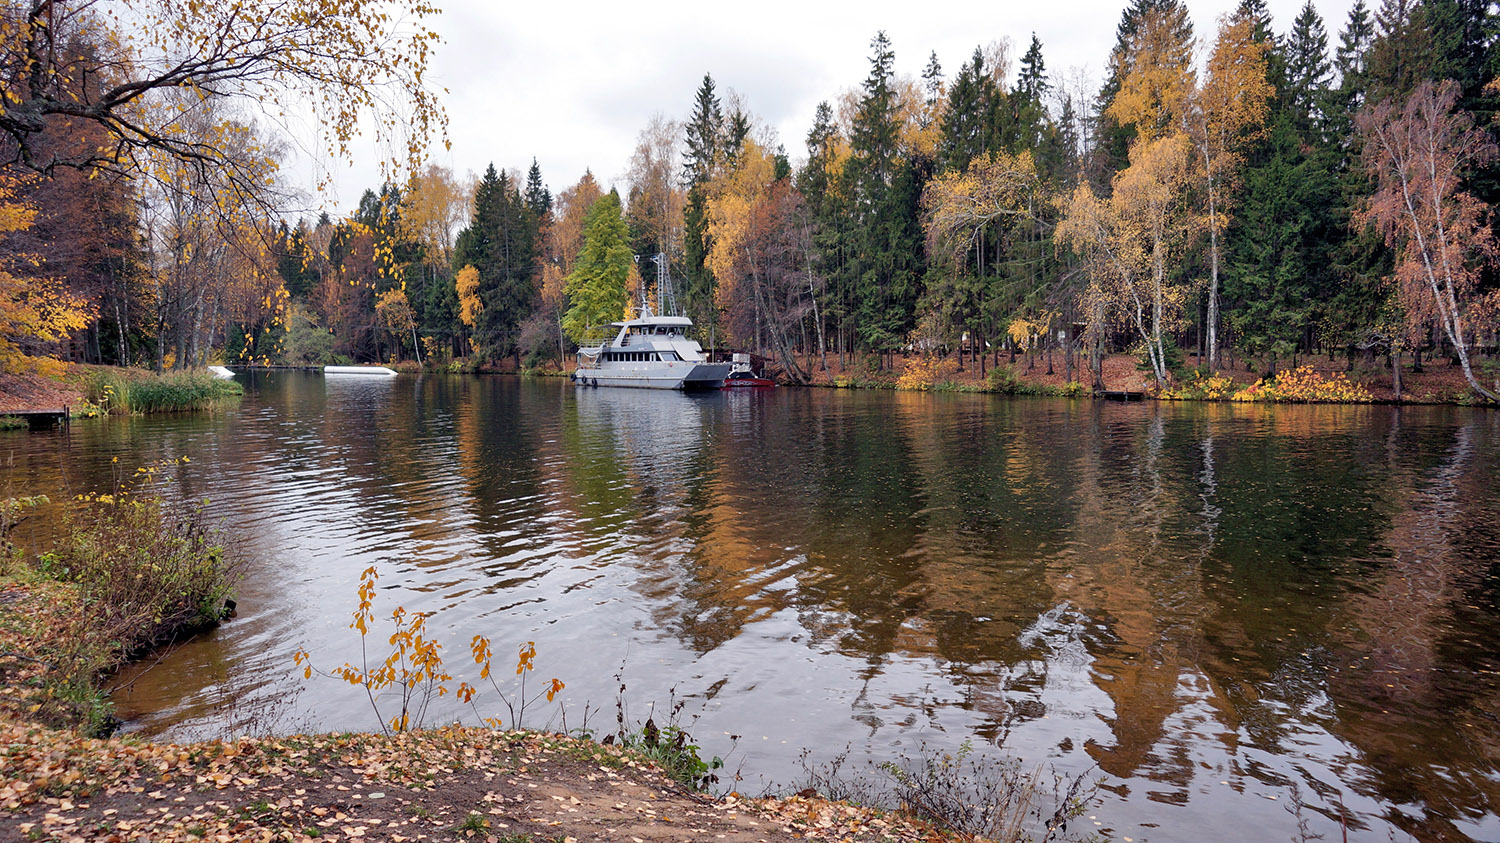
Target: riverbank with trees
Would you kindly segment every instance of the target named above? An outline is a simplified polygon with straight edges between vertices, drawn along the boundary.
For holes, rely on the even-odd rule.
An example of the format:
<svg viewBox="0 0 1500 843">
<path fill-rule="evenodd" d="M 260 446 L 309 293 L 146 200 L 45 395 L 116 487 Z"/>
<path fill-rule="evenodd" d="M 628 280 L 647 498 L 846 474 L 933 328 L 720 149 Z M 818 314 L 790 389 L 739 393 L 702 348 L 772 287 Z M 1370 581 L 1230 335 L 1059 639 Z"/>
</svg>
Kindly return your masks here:
<svg viewBox="0 0 1500 843">
<path fill-rule="evenodd" d="M 1138 355 L 1152 390 L 1175 396 L 1203 392 L 1187 384 L 1250 371 L 1266 378 L 1316 357 L 1344 360 L 1354 381 L 1397 398 L 1451 364 L 1465 388 L 1415 387 L 1420 399 L 1494 403 L 1500 330 L 1493 206 L 1497 202 L 1493 10 L 1440 3 L 1354 5 L 1336 27 L 1307 2 L 1293 21 L 1274 21 L 1261 0 L 1247 0 L 1222 20 L 1193 22 L 1182 3 L 1133 0 L 1122 11 L 1101 87 L 1049 71 L 1041 40 L 983 42 L 953 70 L 932 54 L 918 78 L 897 73 L 893 45 L 880 33 L 871 42 L 868 77 L 818 105 L 802 143 L 776 137 L 747 100 L 707 73 L 681 114 L 647 120 L 622 185 L 604 184 L 590 172 L 553 191 L 535 159 L 465 175 L 415 158 L 345 215 L 281 215 L 274 190 L 243 194 L 195 186 L 193 197 L 235 197 L 231 218 L 162 201 L 127 183 L 12 178 L 5 194 L 10 251 L 39 253 L 48 269 L 50 306 L 0 322 L 10 345 L 32 356 L 169 369 L 210 362 L 308 364 L 364 361 L 474 370 L 562 367 L 587 327 L 652 306 L 675 306 L 693 319 L 704 347 L 751 351 L 775 363 L 792 384 L 834 379 L 874 358 L 888 372 L 898 357 L 966 357 L 958 368 L 984 368 L 983 355 L 1065 358 L 1086 391 L 1110 388 L 1103 361 L 1118 353 Z M 75 255 L 50 248 L 45 233 L 66 226 L 78 191 L 102 191 L 122 211 Z M 236 185 L 275 183 L 275 156 L 233 157 L 228 145 L 218 152 Z M 204 115 L 205 127 L 235 125 L 231 114 Z M 1392 385 L 1377 388 L 1376 360 L 1391 372 Z"/>
</svg>

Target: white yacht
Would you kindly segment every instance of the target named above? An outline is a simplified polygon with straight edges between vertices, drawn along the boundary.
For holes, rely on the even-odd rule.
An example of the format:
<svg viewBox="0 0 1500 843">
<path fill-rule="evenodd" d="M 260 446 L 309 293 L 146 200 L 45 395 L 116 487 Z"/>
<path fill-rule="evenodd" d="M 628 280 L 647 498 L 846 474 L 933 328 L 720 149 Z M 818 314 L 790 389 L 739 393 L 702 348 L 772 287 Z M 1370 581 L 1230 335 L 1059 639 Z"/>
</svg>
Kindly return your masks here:
<svg viewBox="0 0 1500 843">
<path fill-rule="evenodd" d="M 687 338 L 686 333 L 692 325 L 691 319 L 680 316 L 654 316 L 648 312 L 640 318 L 612 323 L 613 339 L 606 339 L 598 345 L 579 349 L 577 357 L 578 365 L 572 376 L 576 384 L 594 386 L 616 386 L 673 389 L 716 389 L 722 386 L 733 364 L 708 362 L 698 341 Z"/>
</svg>

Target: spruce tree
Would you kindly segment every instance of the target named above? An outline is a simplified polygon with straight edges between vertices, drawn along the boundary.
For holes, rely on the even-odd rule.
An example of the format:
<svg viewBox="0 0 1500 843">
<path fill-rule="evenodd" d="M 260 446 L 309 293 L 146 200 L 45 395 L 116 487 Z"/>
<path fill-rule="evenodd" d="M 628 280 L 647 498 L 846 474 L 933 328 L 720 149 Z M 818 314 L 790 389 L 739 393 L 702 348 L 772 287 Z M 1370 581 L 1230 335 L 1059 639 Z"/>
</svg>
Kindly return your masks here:
<svg viewBox="0 0 1500 843">
<path fill-rule="evenodd" d="M 1116 29 L 1116 42 L 1110 53 L 1108 75 L 1096 101 L 1096 112 L 1098 121 L 1096 148 L 1104 166 L 1096 175 L 1101 181 L 1097 188 L 1106 193 L 1110 188 L 1109 181 L 1113 174 L 1128 165 L 1129 147 L 1137 135 L 1133 126 L 1120 126 L 1106 115 L 1124 83 L 1125 59 L 1132 49 L 1132 44 L 1143 20 L 1150 12 L 1162 12 L 1173 24 L 1176 40 L 1189 46 L 1193 39 L 1192 25 L 1185 5 L 1179 0 L 1132 0 L 1124 10 Z"/>
<path fill-rule="evenodd" d="M 1320 305 L 1331 298 L 1335 289 L 1327 269 L 1332 259 L 1329 248 L 1336 247 L 1345 231 L 1335 224 L 1339 188 L 1322 149 L 1307 143 L 1298 129 L 1293 112 L 1283 109 L 1274 114 L 1256 165 L 1246 171 L 1242 201 L 1234 231 L 1225 278 L 1226 316 L 1241 352 L 1261 360 L 1271 369 L 1287 362 L 1311 337 L 1321 314 Z"/>
<path fill-rule="evenodd" d="M 709 249 L 706 241 L 708 226 L 706 184 L 713 176 L 721 156 L 721 143 L 724 127 L 724 117 L 711 75 L 706 74 L 696 93 L 693 110 L 685 128 L 684 176 L 688 186 L 688 196 L 684 211 L 685 288 L 683 292 L 684 305 L 698 332 L 711 346 L 715 333 L 714 277 L 704 264 Z"/>
<path fill-rule="evenodd" d="M 1404 95 L 1427 77 L 1431 67 L 1431 51 L 1426 31 L 1420 18 L 1416 0 L 1383 0 L 1375 15 L 1376 34 L 1369 53 L 1367 69 L 1367 85 L 1372 101 L 1380 101 L 1388 97 Z"/>
<path fill-rule="evenodd" d="M 685 127 L 684 179 L 691 185 L 702 184 L 712 177 L 720 153 L 719 144 L 723 131 L 724 119 L 720 102 L 715 92 L 714 82 L 710 74 L 706 74 L 696 93 L 693 111 Z"/>
<path fill-rule="evenodd" d="M 750 132 L 750 120 L 748 115 L 737 107 L 729 116 L 724 128 L 724 136 L 722 142 L 723 153 L 726 159 L 738 159 L 743 149 Z"/>
<path fill-rule="evenodd" d="M 491 356 L 499 356 L 515 350 L 519 325 L 531 312 L 537 292 L 535 281 L 537 234 L 535 219 L 508 175 L 490 164 L 476 189 L 475 208 L 470 224 L 459 235 L 454 256 L 455 270 L 472 264 L 479 273 L 479 296 L 485 306 L 475 334 L 483 352 Z"/>
<path fill-rule="evenodd" d="M 534 158 L 528 174 L 525 196 L 525 202 L 528 209 L 538 221 L 545 217 L 550 212 L 552 205 L 552 197 L 542 180 L 542 175 L 537 160 Z"/>
<path fill-rule="evenodd" d="M 1277 40 L 1273 28 L 1271 15 L 1264 0 L 1241 0 L 1236 9 L 1235 15 L 1247 17 L 1251 20 L 1253 28 L 1254 38 L 1257 42 L 1269 44 L 1274 48 Z"/>
<path fill-rule="evenodd" d="M 944 80 L 942 68 L 936 52 L 930 52 L 928 63 L 922 74 L 922 84 L 926 114 L 930 115 L 941 101 L 944 93 Z"/>
<path fill-rule="evenodd" d="M 992 149 L 994 123 L 992 113 L 997 95 L 992 79 L 986 68 L 982 51 L 976 48 L 969 62 L 962 65 L 949 93 L 948 105 L 943 118 L 938 154 L 940 164 L 944 170 L 961 171 L 976 157 Z"/>
<path fill-rule="evenodd" d="M 1040 151 L 1048 128 L 1048 122 L 1045 101 L 1050 89 L 1039 39 L 1033 32 L 1029 48 L 1022 58 L 1012 102 L 1016 111 L 1015 121 L 1017 128 L 1017 152 L 1022 149 Z"/>
<path fill-rule="evenodd" d="M 807 162 L 797 176 L 797 186 L 812 221 L 814 250 L 812 257 L 815 269 L 826 281 L 820 301 L 820 314 L 832 329 L 831 345 L 842 353 L 845 349 L 842 340 L 853 285 L 848 261 L 850 220 L 843 197 L 837 189 L 834 156 L 839 137 L 832 108 L 825 100 L 817 106 L 812 127 L 806 137 Z"/>
<path fill-rule="evenodd" d="M 892 180 L 898 151 L 899 130 L 894 83 L 894 56 L 889 40 L 883 30 L 872 40 L 871 71 L 863 84 L 862 95 L 851 129 L 851 163 L 855 168 L 856 177 L 855 186 L 862 203 L 868 208 L 884 195 Z"/>
<path fill-rule="evenodd" d="M 1294 121 L 1299 131 L 1307 135 L 1315 128 L 1323 128 L 1326 121 L 1323 114 L 1332 77 L 1332 70 L 1327 52 L 1328 41 L 1323 22 L 1312 3 L 1308 0 L 1296 19 L 1285 45 L 1288 99 Z"/>
<path fill-rule="evenodd" d="M 851 154 L 846 167 L 853 195 L 859 259 L 855 296 L 857 326 L 867 350 L 890 351 L 903 339 L 913 317 L 921 265 L 920 195 L 927 175 L 899 157 L 899 120 L 894 83 L 894 54 L 883 30 L 872 40 L 871 71 L 863 84 L 861 98 L 851 129 Z"/>
<path fill-rule="evenodd" d="M 1368 55 L 1374 40 L 1374 26 L 1363 0 L 1356 0 L 1347 17 L 1334 58 L 1334 68 L 1338 76 L 1337 86 L 1330 91 L 1328 104 L 1325 110 L 1328 138 L 1344 152 L 1340 170 L 1351 169 L 1355 136 L 1353 116 L 1365 104 L 1368 74 Z"/>
</svg>

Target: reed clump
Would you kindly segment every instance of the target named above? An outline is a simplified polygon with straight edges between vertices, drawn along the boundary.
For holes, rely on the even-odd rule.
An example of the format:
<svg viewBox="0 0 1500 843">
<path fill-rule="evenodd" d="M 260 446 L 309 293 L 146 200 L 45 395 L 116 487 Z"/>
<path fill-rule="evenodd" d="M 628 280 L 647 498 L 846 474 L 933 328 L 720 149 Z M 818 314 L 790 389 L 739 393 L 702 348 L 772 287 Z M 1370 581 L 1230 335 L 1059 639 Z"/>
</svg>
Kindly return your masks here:
<svg viewBox="0 0 1500 843">
<path fill-rule="evenodd" d="M 190 370 L 157 375 L 144 372 L 115 369 L 107 369 L 92 372 L 85 383 L 85 400 L 110 414 L 138 414 L 205 411 L 219 409 L 239 399 L 243 394 L 243 386 L 231 380 L 221 379 L 206 371 Z"/>
</svg>

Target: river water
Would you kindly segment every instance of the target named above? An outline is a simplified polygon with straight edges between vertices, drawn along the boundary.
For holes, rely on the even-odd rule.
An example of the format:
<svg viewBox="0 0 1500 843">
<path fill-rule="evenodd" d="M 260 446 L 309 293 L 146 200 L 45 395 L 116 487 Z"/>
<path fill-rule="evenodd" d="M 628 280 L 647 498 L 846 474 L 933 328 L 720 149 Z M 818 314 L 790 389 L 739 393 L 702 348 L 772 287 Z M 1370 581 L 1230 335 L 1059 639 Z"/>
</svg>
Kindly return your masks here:
<svg viewBox="0 0 1500 843">
<path fill-rule="evenodd" d="M 108 489 L 125 468 L 186 455 L 166 493 L 203 501 L 250 559 L 235 621 L 124 675 L 116 699 L 130 731 L 185 739 L 242 732 L 378 728 L 363 692 L 330 679 L 303 680 L 291 653 L 305 647 L 322 668 L 361 660 L 360 637 L 349 625 L 361 570 L 378 568 L 377 617 L 400 605 L 424 613 L 454 675 L 476 681 L 468 643 L 475 633 L 492 638 L 501 687 L 511 691 L 517 646 L 537 642 L 530 690 L 556 675 L 570 726 L 613 727 L 619 698 L 633 722 L 683 701 L 679 719 L 754 792 L 771 782 L 800 786 L 802 750 L 817 764 L 848 750 L 850 769 L 927 748 L 993 750 L 1070 775 L 1089 771 L 1101 786 L 1087 826 L 1132 841 L 1285 840 L 1297 834 L 1296 800 L 1310 832 L 1348 839 L 1500 840 L 1500 412 L 1459 408 L 1289 407 L 1102 402 L 825 390 L 700 395 L 601 389 L 506 377 L 438 376 L 367 379 L 278 373 L 249 376 L 244 402 L 224 414 L 78 421 L 69 433 L 0 433 L 0 490 L 67 496 Z M 476 698 L 477 713 L 446 698 L 432 703 L 427 722 L 509 715 L 492 691 Z M 556 704 L 535 703 L 526 725 L 562 727 Z M 373 656 L 390 628 L 380 621 L 368 641 Z M 41 518 L 21 536 L 37 541 L 53 519 Z"/>
</svg>

